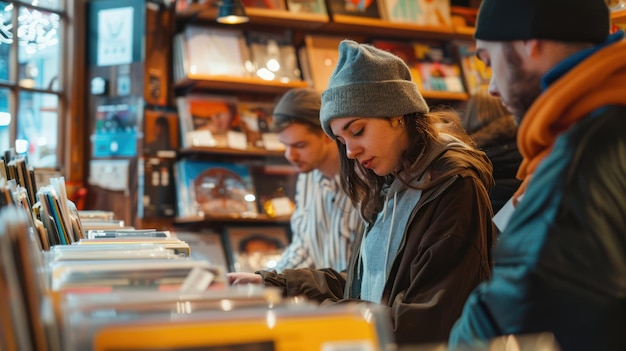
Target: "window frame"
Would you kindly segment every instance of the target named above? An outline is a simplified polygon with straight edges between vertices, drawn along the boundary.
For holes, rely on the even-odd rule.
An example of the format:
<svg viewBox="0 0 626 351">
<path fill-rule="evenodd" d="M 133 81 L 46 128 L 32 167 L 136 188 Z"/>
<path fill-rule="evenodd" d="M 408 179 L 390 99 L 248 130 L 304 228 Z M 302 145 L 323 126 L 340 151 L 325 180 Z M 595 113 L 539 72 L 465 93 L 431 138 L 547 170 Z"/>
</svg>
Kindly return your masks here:
<svg viewBox="0 0 626 351">
<path fill-rule="evenodd" d="M 76 136 L 72 132 L 77 121 L 75 116 L 82 114 L 68 102 L 68 96 L 73 96 L 77 101 L 81 101 L 84 93 L 81 91 L 82 83 L 77 84 L 76 77 L 84 65 L 78 64 L 80 60 L 76 50 L 80 49 L 81 43 L 77 43 L 77 23 L 72 21 L 81 16 L 75 16 L 86 0 L 60 0 L 58 8 L 35 5 L 23 1 L 3 0 L 4 3 L 13 5 L 11 20 L 13 24 L 12 32 L 14 37 L 8 59 L 10 69 L 8 81 L 0 81 L 0 89 L 8 89 L 8 111 L 11 115 L 11 120 L 8 127 L 9 135 L 9 147 L 14 148 L 18 132 L 19 120 L 24 117 L 19 115 L 20 107 L 20 94 L 25 92 L 56 95 L 58 103 L 56 110 L 58 120 L 57 127 L 56 165 L 49 171 L 54 171 L 67 177 L 71 174 L 70 164 L 81 160 L 82 156 L 71 156 L 71 145 L 82 145 L 84 139 L 76 140 Z M 21 70 L 19 63 L 19 49 L 17 37 L 17 25 L 20 8 L 27 8 L 58 15 L 60 24 L 59 33 L 59 50 L 58 85 L 55 90 L 52 86 L 44 88 L 28 87 L 20 85 L 19 79 Z M 78 177 L 83 176 L 79 171 Z"/>
</svg>

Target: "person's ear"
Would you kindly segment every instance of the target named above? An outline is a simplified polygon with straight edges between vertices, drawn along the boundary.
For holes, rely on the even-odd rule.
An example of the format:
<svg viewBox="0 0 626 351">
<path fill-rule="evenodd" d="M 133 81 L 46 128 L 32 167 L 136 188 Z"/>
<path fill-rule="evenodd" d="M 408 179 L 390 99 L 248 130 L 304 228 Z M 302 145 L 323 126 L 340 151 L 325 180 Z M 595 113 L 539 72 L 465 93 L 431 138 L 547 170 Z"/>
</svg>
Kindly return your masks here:
<svg viewBox="0 0 626 351">
<path fill-rule="evenodd" d="M 526 57 L 533 59 L 539 58 L 542 54 L 543 48 L 543 42 L 540 40 L 534 39 L 530 39 L 532 40 L 528 40 L 522 41 L 523 45 L 523 52 Z"/>
</svg>

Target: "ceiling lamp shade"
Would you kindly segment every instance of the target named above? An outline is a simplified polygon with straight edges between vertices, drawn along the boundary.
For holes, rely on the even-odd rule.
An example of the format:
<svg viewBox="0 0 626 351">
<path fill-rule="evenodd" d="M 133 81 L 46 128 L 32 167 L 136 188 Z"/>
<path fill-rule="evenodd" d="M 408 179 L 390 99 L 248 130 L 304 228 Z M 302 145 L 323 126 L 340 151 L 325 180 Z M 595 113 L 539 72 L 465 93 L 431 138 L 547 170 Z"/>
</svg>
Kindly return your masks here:
<svg viewBox="0 0 626 351">
<path fill-rule="evenodd" d="M 217 22 L 227 24 L 237 24 L 244 23 L 249 21 L 249 19 L 246 15 L 244 7 L 241 0 L 222 0 L 218 8 Z"/>
</svg>

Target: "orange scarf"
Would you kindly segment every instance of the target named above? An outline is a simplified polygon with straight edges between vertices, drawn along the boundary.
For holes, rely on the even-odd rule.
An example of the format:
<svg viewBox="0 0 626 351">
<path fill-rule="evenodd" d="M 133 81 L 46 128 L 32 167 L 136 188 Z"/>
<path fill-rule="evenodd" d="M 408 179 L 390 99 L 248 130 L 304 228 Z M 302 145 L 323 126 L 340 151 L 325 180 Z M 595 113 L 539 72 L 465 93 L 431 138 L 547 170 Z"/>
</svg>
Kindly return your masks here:
<svg viewBox="0 0 626 351">
<path fill-rule="evenodd" d="M 538 97 L 524 117 L 518 132 L 518 146 L 523 158 L 517 174 L 517 178 L 524 180 L 514 195 L 514 203 L 523 194 L 532 175 L 542 160 L 549 154 L 558 135 L 565 131 L 579 120 L 585 117 L 598 108 L 612 104 L 626 105 L 626 41 L 622 40 L 602 49 L 580 63 L 555 82 L 542 94 Z"/>
</svg>

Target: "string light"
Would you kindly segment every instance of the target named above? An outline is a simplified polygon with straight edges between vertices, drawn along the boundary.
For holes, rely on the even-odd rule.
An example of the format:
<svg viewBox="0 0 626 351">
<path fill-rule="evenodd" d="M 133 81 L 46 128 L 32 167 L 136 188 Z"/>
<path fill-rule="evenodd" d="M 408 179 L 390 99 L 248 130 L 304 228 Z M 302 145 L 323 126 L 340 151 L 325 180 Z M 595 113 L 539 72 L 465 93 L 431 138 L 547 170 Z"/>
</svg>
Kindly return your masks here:
<svg viewBox="0 0 626 351">
<path fill-rule="evenodd" d="M 18 23 L 17 32 L 18 44 L 24 48 L 27 54 L 33 54 L 41 50 L 57 45 L 59 42 L 60 15 L 53 13 L 47 14 L 37 10 L 26 8 L 20 8 L 20 14 L 18 17 Z M 0 13 L 0 43 L 13 44 L 13 26 L 10 14 L 13 10 L 13 4 L 9 4 L 4 9 L 4 13 Z"/>
</svg>

